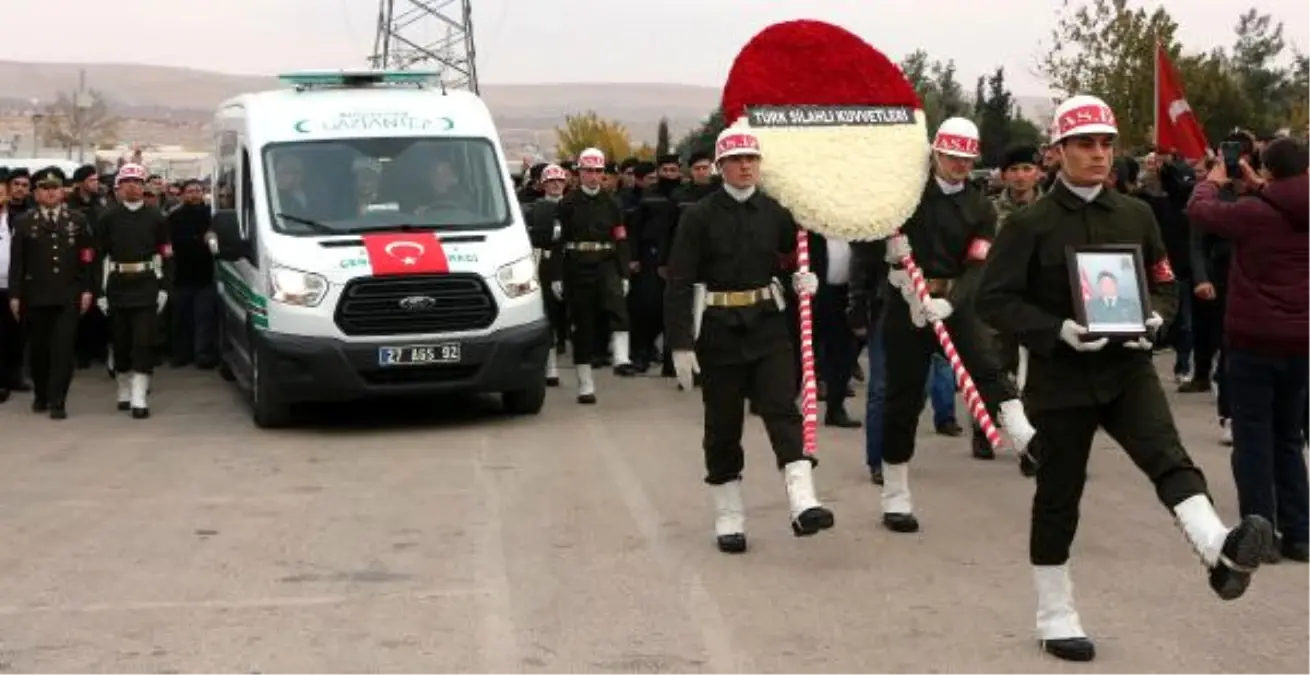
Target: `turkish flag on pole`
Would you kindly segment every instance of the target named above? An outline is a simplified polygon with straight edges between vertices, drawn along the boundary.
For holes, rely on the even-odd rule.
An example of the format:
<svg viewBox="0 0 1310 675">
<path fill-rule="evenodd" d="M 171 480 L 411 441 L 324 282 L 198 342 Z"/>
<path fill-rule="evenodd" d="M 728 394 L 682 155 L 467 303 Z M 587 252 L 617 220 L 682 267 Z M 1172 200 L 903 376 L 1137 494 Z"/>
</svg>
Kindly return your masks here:
<svg viewBox="0 0 1310 675">
<path fill-rule="evenodd" d="M 1162 44 L 1157 42 L 1155 64 L 1155 145 L 1158 152 L 1174 152 L 1189 160 L 1197 160 L 1205 157 L 1208 144 L 1205 134 L 1186 99 L 1181 81 Z"/>
<path fill-rule="evenodd" d="M 440 240 L 434 233 L 379 233 L 362 235 L 362 239 L 374 276 L 387 276 L 421 274 L 443 274 L 449 272 L 448 261 Z"/>
</svg>

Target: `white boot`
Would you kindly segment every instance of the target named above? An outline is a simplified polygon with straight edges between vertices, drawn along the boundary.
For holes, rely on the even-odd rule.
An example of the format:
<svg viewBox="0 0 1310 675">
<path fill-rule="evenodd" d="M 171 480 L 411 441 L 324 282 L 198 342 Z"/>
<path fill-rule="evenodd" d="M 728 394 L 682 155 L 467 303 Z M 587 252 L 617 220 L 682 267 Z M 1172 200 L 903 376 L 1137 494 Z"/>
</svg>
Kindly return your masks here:
<svg viewBox="0 0 1310 675">
<path fill-rule="evenodd" d="M 1251 575 L 1258 567 L 1264 556 L 1274 545 L 1273 524 L 1259 516 L 1246 516 L 1237 527 L 1230 529 L 1224 526 L 1206 494 L 1196 494 L 1172 507 L 1176 520 L 1192 547 L 1209 571 L 1209 585 L 1222 599 L 1229 600 L 1242 596 L 1249 584 Z"/>
<path fill-rule="evenodd" d="M 884 526 L 893 531 L 905 533 L 918 532 L 919 524 L 913 513 L 913 508 L 908 476 L 908 462 L 900 464 L 891 464 L 884 461 L 883 468 L 884 481 L 881 491 L 881 506 Z"/>
<path fill-rule="evenodd" d="M 789 463 L 783 467 L 785 485 L 788 496 L 792 528 L 795 536 L 807 536 L 832 527 L 834 523 L 833 513 L 821 505 L 815 496 L 812 472 L 812 463 L 808 458 Z"/>
<path fill-rule="evenodd" d="M 726 553 L 738 553 L 746 551 L 745 522 L 745 513 L 740 479 L 723 484 L 710 486 L 715 508 L 715 533 L 719 550 Z"/>
<path fill-rule="evenodd" d="M 1034 582 L 1037 598 L 1036 626 L 1038 637 L 1046 651 L 1062 659 L 1077 661 L 1088 661 L 1094 658 L 1094 646 L 1083 629 L 1073 601 L 1073 591 L 1068 565 L 1033 565 Z"/>
<path fill-rule="evenodd" d="M 612 333 L 612 345 L 613 362 L 616 375 L 626 376 L 634 373 L 631 371 L 630 348 L 629 333 L 625 331 Z"/>
<path fill-rule="evenodd" d="M 559 376 L 557 360 L 557 354 L 553 348 L 548 351 L 548 356 L 546 364 L 546 370 L 545 375 L 547 386 L 558 386 L 559 382 Z"/>
<path fill-rule="evenodd" d="M 132 393 L 132 377 L 131 373 L 121 373 L 116 375 L 117 391 L 117 408 L 121 411 L 127 411 L 131 409 Z"/>
<path fill-rule="evenodd" d="M 131 373 L 130 392 L 130 407 L 134 418 L 142 419 L 149 416 L 148 395 L 150 383 L 150 375 L 139 373 Z"/>
<path fill-rule="evenodd" d="M 1012 441 L 1017 452 L 1024 453 L 1028 446 L 1036 435 L 1036 430 L 1027 418 L 1022 402 L 1016 398 L 1000 403 L 1000 423 Z"/>
<path fill-rule="evenodd" d="M 578 396 L 578 402 L 588 404 L 596 402 L 595 391 L 595 385 L 592 367 L 590 364 L 576 364 L 576 370 L 577 374 L 579 391 Z"/>
</svg>

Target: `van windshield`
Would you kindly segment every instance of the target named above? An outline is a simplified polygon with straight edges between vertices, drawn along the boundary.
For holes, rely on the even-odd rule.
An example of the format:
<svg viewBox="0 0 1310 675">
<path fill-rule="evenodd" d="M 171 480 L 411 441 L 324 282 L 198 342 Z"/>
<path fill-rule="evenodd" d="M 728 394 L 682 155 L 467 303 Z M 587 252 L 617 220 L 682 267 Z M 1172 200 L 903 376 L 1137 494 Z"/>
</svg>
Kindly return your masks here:
<svg viewBox="0 0 1310 675">
<path fill-rule="evenodd" d="M 263 159 L 274 230 L 293 235 L 321 235 L 329 231 L 354 232 L 405 227 L 456 230 L 502 228 L 512 221 L 502 175 L 502 168 L 491 143 L 485 139 L 411 138 L 356 138 L 282 143 L 266 146 Z"/>
</svg>

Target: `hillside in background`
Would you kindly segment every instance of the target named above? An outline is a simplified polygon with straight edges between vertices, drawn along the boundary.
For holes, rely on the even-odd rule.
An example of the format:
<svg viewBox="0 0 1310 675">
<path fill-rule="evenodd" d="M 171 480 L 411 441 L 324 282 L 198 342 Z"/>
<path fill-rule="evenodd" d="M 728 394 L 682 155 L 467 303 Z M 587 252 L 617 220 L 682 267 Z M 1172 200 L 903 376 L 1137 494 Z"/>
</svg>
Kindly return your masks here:
<svg viewBox="0 0 1310 675">
<path fill-rule="evenodd" d="M 53 101 L 60 92 L 70 92 L 77 87 L 79 70 L 85 70 L 88 87 L 103 92 L 112 103 L 114 113 L 125 121 L 122 140 L 133 143 L 182 145 L 203 148 L 208 144 L 207 122 L 218 102 L 240 93 L 280 87 L 275 77 L 234 75 L 189 69 L 130 64 L 52 64 L 0 61 L 0 139 L 31 134 L 29 123 L 23 122 L 34 105 Z M 624 122 L 637 141 L 653 141 L 660 117 L 668 117 L 675 137 L 695 126 L 718 102 L 718 88 L 673 84 L 598 83 L 594 84 L 485 84 L 481 93 L 503 130 L 507 142 L 539 143 L 549 150 L 554 144 L 553 130 L 567 114 L 594 108 L 600 115 Z M 1025 114 L 1044 123 L 1051 106 L 1046 98 L 1018 97 Z"/>
</svg>

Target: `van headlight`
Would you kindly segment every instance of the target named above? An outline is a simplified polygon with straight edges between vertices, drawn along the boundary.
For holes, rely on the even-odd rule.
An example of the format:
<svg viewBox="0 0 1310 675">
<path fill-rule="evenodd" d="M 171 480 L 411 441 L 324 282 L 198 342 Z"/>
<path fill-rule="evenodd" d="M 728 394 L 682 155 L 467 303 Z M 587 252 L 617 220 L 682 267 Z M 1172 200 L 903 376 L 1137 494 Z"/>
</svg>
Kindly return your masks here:
<svg viewBox="0 0 1310 675">
<path fill-rule="evenodd" d="M 531 255 L 503 266 L 497 270 L 496 278 L 503 292 L 510 298 L 517 298 L 535 292 L 539 287 L 535 261 Z"/>
<path fill-rule="evenodd" d="M 276 265 L 270 267 L 269 275 L 272 300 L 284 304 L 308 307 L 315 307 L 322 301 L 329 287 L 329 283 L 323 276 Z"/>
</svg>

